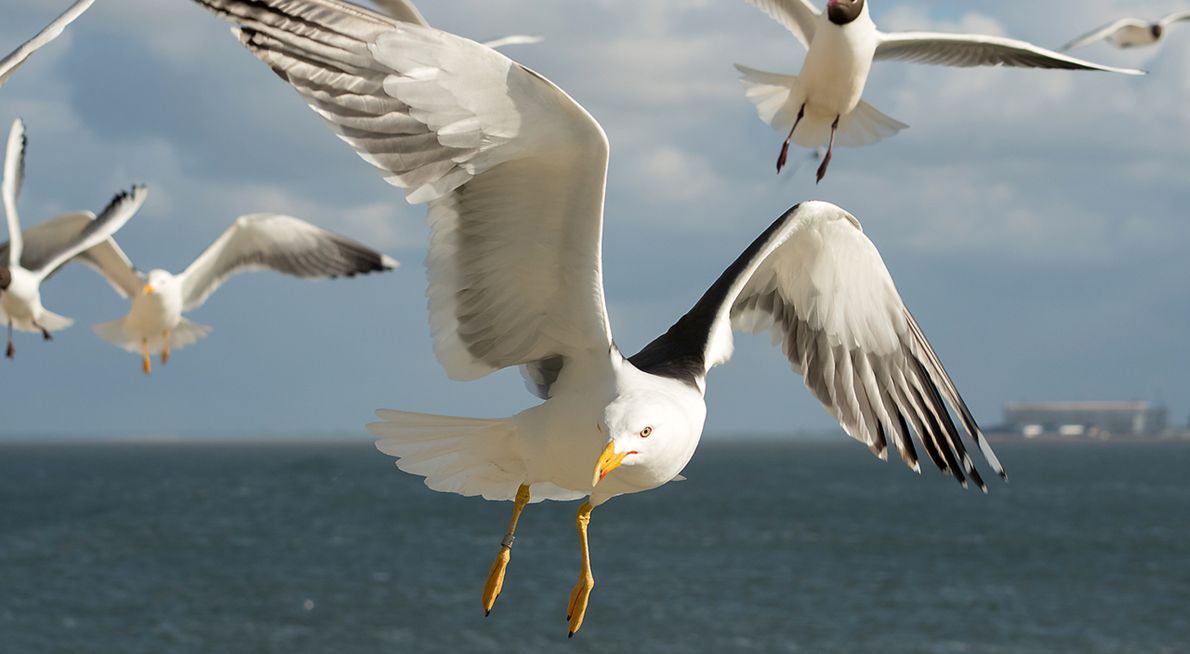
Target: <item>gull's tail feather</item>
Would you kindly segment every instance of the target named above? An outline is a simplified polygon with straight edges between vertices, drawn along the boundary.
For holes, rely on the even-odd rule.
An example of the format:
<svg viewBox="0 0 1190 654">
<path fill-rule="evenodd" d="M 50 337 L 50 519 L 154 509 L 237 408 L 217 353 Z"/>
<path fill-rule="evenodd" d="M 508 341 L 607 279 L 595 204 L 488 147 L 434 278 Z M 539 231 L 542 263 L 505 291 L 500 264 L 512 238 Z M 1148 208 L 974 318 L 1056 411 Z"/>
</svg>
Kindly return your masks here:
<svg viewBox="0 0 1190 654">
<path fill-rule="evenodd" d="M 525 478 L 523 466 L 515 455 L 512 441 L 516 430 L 512 421 L 441 416 L 380 409 L 376 414 L 383 422 L 368 424 L 368 430 L 380 439 L 375 444 L 380 451 L 398 458 L 397 467 L 406 472 L 425 477 L 425 484 L 433 490 L 471 496 L 480 495 L 489 500 L 512 500 Z"/>
<path fill-rule="evenodd" d="M 878 110 L 867 102 L 861 100 L 855 109 L 840 120 L 840 124 L 836 137 L 836 145 L 855 147 L 872 144 L 887 138 L 908 127 L 908 125 L 890 117 Z"/>
<path fill-rule="evenodd" d="M 37 320 L 37 325 L 49 332 L 56 332 L 61 331 L 73 325 L 74 320 L 43 309 L 42 313 Z M 32 331 L 36 332 L 40 330 L 31 325 L 23 331 Z"/>
<path fill-rule="evenodd" d="M 480 496 L 489 500 L 513 500 L 520 485 L 526 481 L 526 471 L 515 450 L 516 425 L 510 420 L 452 417 L 381 409 L 376 415 L 383 421 L 368 425 L 368 430 L 380 439 L 375 444 L 380 451 L 398 458 L 397 467 L 406 472 L 425 477 L 426 486 L 436 491 L 456 493 L 466 496 Z M 531 488 L 531 498 L 534 502 L 549 499 L 569 500 L 581 497 L 583 493 L 573 493 L 549 484 L 534 484 Z"/>
<path fill-rule="evenodd" d="M 126 351 L 140 354 L 142 349 L 142 337 L 138 330 L 129 329 L 125 317 L 116 320 L 95 325 L 91 330 L 102 339 Z M 198 324 L 183 318 L 179 324 L 170 331 L 169 341 L 171 352 L 190 345 L 207 336 L 212 331 L 210 327 Z M 164 334 L 156 333 L 148 337 L 149 353 L 153 355 L 160 354 L 164 348 Z"/>
<path fill-rule="evenodd" d="M 797 76 L 765 72 L 737 64 L 748 98 L 756 107 L 759 117 L 781 134 L 787 134 L 794 124 L 805 100 L 805 93 Z M 840 119 L 835 144 L 842 146 L 862 146 L 881 141 L 908 126 L 882 113 L 862 100 L 853 111 Z M 808 107 L 794 134 L 794 142 L 803 147 L 813 148 L 827 144 L 830 137 L 830 127 L 836 116 L 817 113 Z"/>
</svg>

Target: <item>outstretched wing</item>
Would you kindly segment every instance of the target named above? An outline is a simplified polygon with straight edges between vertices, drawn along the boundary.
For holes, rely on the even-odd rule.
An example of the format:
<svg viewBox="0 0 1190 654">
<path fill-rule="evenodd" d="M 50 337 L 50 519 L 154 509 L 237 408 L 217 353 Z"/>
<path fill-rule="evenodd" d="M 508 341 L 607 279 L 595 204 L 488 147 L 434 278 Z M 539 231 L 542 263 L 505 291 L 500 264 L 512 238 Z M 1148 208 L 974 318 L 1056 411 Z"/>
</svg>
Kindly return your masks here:
<svg viewBox="0 0 1190 654">
<path fill-rule="evenodd" d="M 1091 70 L 1137 75 L 1146 74 L 1140 70 L 1104 66 L 1065 55 L 1019 40 L 986 35 L 921 32 L 900 32 L 896 33 L 881 33 L 874 60 L 903 60 L 917 63 L 960 67 L 999 66 L 1050 69 Z"/>
<path fill-rule="evenodd" d="M 920 470 L 911 434 L 915 434 L 930 460 L 943 471 L 965 484 L 968 477 L 981 488 L 987 488 L 967 453 L 951 412 L 955 413 L 965 435 L 980 447 L 990 466 L 1003 477 L 1004 472 L 954 384 L 899 295 L 881 257 L 854 217 L 828 202 L 806 202 L 791 209 L 759 237 L 672 328 L 629 360 L 643 370 L 698 382 L 714 366 L 728 361 L 733 349 L 732 329 L 755 333 L 768 330 L 813 394 L 850 434 L 884 459 L 890 439 L 908 466 Z"/>
<path fill-rule="evenodd" d="M 808 0 L 747 0 L 752 4 L 765 12 L 792 32 L 807 49 L 813 39 L 818 19 L 821 14 Z"/>
<path fill-rule="evenodd" d="M 8 266 L 16 266 L 21 259 L 23 248 L 23 238 L 17 208 L 17 202 L 23 183 L 25 168 L 25 156 L 27 140 L 22 119 L 17 118 L 12 125 L 6 147 L 3 169 L 3 179 L 0 186 L 10 241 L 8 257 L 6 261 Z"/>
<path fill-rule="evenodd" d="M 299 219 L 279 214 L 254 214 L 240 217 L 179 276 L 183 288 L 184 310 L 189 311 L 199 306 L 226 280 L 237 273 L 267 269 L 301 278 L 331 278 L 391 270 L 398 266 L 395 260 L 355 241 L 312 225 Z"/>
<path fill-rule="evenodd" d="M 1128 18 L 1115 21 L 1102 26 L 1075 39 L 1067 43 L 1061 47 L 1061 51 L 1067 51 L 1085 46 L 1098 41 L 1105 39 L 1118 30 L 1126 26 L 1147 27 L 1147 24 L 1142 21 L 1135 19 Z"/>
<path fill-rule="evenodd" d="M 67 26 L 90 7 L 94 0 L 79 0 L 40 32 L 0 61 L 0 86 L 4 83 L 8 78 L 31 54 L 59 36 Z"/>
<path fill-rule="evenodd" d="M 435 352 L 450 377 L 474 380 L 501 368 L 611 347 L 600 265 L 601 229 L 608 146 L 604 131 L 584 109 L 551 82 L 493 50 L 469 40 L 429 28 L 400 23 L 337 0 L 197 0 L 237 24 L 241 41 L 301 94 L 362 157 L 377 167 L 389 182 L 405 189 L 410 203 L 430 203 L 429 301 Z"/>
<path fill-rule="evenodd" d="M 63 249 L 78 236 L 95 217 L 92 212 L 79 212 L 61 215 L 23 230 L 24 247 L 20 262 L 21 267 L 30 270 L 43 268 L 53 255 Z M 112 237 L 78 255 L 69 262 L 84 263 L 100 273 L 121 297 L 131 297 L 140 291 L 143 281 L 130 261 Z M 9 243 L 0 244 L 0 260 L 6 260 L 9 252 Z M 61 267 L 48 272 L 46 279 L 52 277 Z"/>
<path fill-rule="evenodd" d="M 146 187 L 134 185 L 131 190 L 117 194 L 96 219 L 90 220 L 79 230 L 59 245 L 40 266 L 31 270 L 42 281 L 67 262 L 86 251 L 106 241 L 120 229 L 142 206 L 147 196 Z"/>
<path fill-rule="evenodd" d="M 1172 13 L 1162 18 L 1159 22 L 1164 27 L 1176 22 L 1190 20 L 1190 10 L 1184 10 Z"/>
</svg>

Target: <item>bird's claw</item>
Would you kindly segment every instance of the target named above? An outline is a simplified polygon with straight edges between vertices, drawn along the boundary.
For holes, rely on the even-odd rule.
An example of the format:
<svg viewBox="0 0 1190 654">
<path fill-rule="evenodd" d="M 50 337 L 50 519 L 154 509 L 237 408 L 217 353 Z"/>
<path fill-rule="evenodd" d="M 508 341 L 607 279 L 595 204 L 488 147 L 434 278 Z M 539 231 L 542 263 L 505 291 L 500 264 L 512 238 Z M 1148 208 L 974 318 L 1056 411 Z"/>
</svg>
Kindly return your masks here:
<svg viewBox="0 0 1190 654">
<path fill-rule="evenodd" d="M 823 159 L 817 171 L 816 183 L 820 183 L 825 176 L 826 173 L 832 158 L 832 151 L 828 150 Z"/>
</svg>

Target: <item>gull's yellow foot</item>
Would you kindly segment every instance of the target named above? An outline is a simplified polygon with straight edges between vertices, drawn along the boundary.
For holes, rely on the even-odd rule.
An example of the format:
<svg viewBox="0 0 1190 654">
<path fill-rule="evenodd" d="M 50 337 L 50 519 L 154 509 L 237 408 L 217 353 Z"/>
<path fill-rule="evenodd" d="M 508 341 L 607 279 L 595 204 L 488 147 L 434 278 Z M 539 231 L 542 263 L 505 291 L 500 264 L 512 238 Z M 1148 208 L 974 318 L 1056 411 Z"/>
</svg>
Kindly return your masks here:
<svg viewBox="0 0 1190 654">
<path fill-rule="evenodd" d="M 529 486 L 523 484 L 519 487 L 515 498 L 513 515 L 507 532 L 501 545 L 501 550 L 492 565 L 483 592 L 483 602 L 485 617 L 489 615 L 493 606 L 501 591 L 507 567 L 511 557 L 511 548 L 515 539 L 515 531 L 521 513 L 530 500 Z"/>
<path fill-rule="evenodd" d="M 170 358 L 170 348 L 169 331 L 165 331 L 163 334 L 163 349 L 160 356 L 161 364 L 163 365 L 167 364 Z"/>
<path fill-rule="evenodd" d="M 569 627 L 568 638 L 573 636 L 581 627 L 589 601 L 590 594 L 594 586 L 594 578 L 590 572 L 586 571 L 580 578 L 571 593 L 567 616 Z"/>
<path fill-rule="evenodd" d="M 483 602 L 485 617 L 489 615 L 494 604 L 501 591 L 508 563 L 510 559 L 511 548 L 503 545 L 501 550 L 492 565 L 483 592 Z"/>
<path fill-rule="evenodd" d="M 588 500 L 581 506 L 576 517 L 576 523 L 579 533 L 582 558 L 582 566 L 578 582 L 572 590 L 568 607 L 567 618 L 569 625 L 568 638 L 573 636 L 581 627 L 589 601 L 589 597 L 594 585 L 594 578 L 591 570 L 587 532 L 590 516 L 593 507 Z"/>
<path fill-rule="evenodd" d="M 148 348 L 148 344 L 147 339 L 142 339 L 142 367 L 144 374 L 149 375 L 152 371 L 152 366 Z"/>
</svg>

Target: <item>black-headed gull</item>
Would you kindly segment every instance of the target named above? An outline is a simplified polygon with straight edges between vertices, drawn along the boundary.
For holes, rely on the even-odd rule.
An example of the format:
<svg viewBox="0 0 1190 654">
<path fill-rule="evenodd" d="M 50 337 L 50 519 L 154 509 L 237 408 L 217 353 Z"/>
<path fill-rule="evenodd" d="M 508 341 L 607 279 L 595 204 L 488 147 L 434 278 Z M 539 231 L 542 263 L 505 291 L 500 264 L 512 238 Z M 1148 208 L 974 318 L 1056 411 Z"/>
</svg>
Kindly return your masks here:
<svg viewBox="0 0 1190 654">
<path fill-rule="evenodd" d="M 1064 45 L 1061 50 L 1071 50 L 1104 40 L 1117 48 L 1126 49 L 1153 45 L 1161 41 L 1172 24 L 1190 19 L 1190 9 L 1172 13 L 1154 22 L 1133 18 L 1124 18 L 1104 25 Z"/>
<path fill-rule="evenodd" d="M 587 499 L 576 514 L 583 562 L 566 611 L 571 636 L 581 627 L 593 584 L 587 536 L 591 510 L 614 496 L 653 489 L 677 478 L 699 444 L 706 413 L 704 394 L 708 372 L 731 357 L 734 330 L 769 331 L 813 393 L 852 436 L 884 458 L 890 442 L 910 468 L 921 469 L 912 433 L 932 463 L 956 479 L 985 487 L 959 434 L 977 443 L 995 472 L 1004 472 L 919 327 L 902 302 L 885 265 L 853 215 L 827 202 L 806 202 L 784 213 L 731 264 L 688 313 L 634 356 L 624 356 L 612 338 L 602 284 L 601 241 L 609 146 L 604 131 L 589 113 L 552 82 L 489 48 L 442 31 L 393 22 L 336 0 L 198 0 L 235 24 L 242 43 L 296 89 L 344 140 L 414 202 L 429 202 L 428 295 L 434 350 L 450 378 L 476 379 L 503 368 L 521 366 L 530 390 L 545 401 L 506 419 L 485 419 L 384 411 L 370 428 L 401 470 L 423 476 L 432 490 L 514 502 L 513 518 L 483 590 L 483 608 L 489 612 L 501 590 L 520 513 L 530 501 Z"/>
<path fill-rule="evenodd" d="M 13 329 L 30 332 L 40 332 L 45 340 L 51 340 L 51 333 L 69 327 L 74 321 L 43 308 L 40 291 L 41 284 L 69 261 L 89 250 L 104 243 L 138 211 L 146 197 L 146 189 L 135 185 L 131 191 L 117 195 L 95 220 L 85 213 L 66 216 L 32 228 L 23 234 L 19 220 L 17 202 L 23 182 L 26 139 L 23 122 L 18 118 L 11 128 L 5 154 L 3 180 L 1 186 L 10 241 L 0 248 L 0 318 L 7 325 L 6 357 L 13 358 L 15 350 L 12 337 Z M 101 259 L 84 259 L 98 268 Z"/>
<path fill-rule="evenodd" d="M 140 352 L 144 374 L 152 372 L 150 356 L 159 353 L 163 364 L 168 362 L 171 351 L 194 343 L 207 335 L 211 328 L 187 320 L 182 314 L 197 308 L 230 277 L 238 273 L 266 269 L 301 278 L 333 278 L 396 269 L 397 261 L 364 245 L 296 218 L 278 214 L 253 214 L 240 217 L 182 273 L 175 274 L 159 269 L 152 270 L 132 294 L 130 312 L 118 319 L 93 327 L 98 336 L 128 352 Z M 128 263 L 128 272 L 136 276 L 135 269 Z"/>
<path fill-rule="evenodd" d="M 866 0 L 828 0 L 826 12 L 819 12 L 808 0 L 748 0 L 789 29 L 808 50 L 801 70 L 797 76 L 765 72 L 739 65 L 748 98 L 756 105 L 760 118 L 786 136 L 777 160 L 777 172 L 784 167 L 791 142 L 810 148 L 826 144 L 827 150 L 816 175 L 820 182 L 830 165 L 834 145 L 859 146 L 875 143 L 907 127 L 861 99 L 873 61 L 896 59 L 922 63 L 963 67 L 995 66 L 1106 71 L 1140 75 L 1142 71 L 1109 67 L 1072 58 L 1022 41 L 995 36 L 922 32 L 880 33 L 870 16 Z"/>
</svg>

